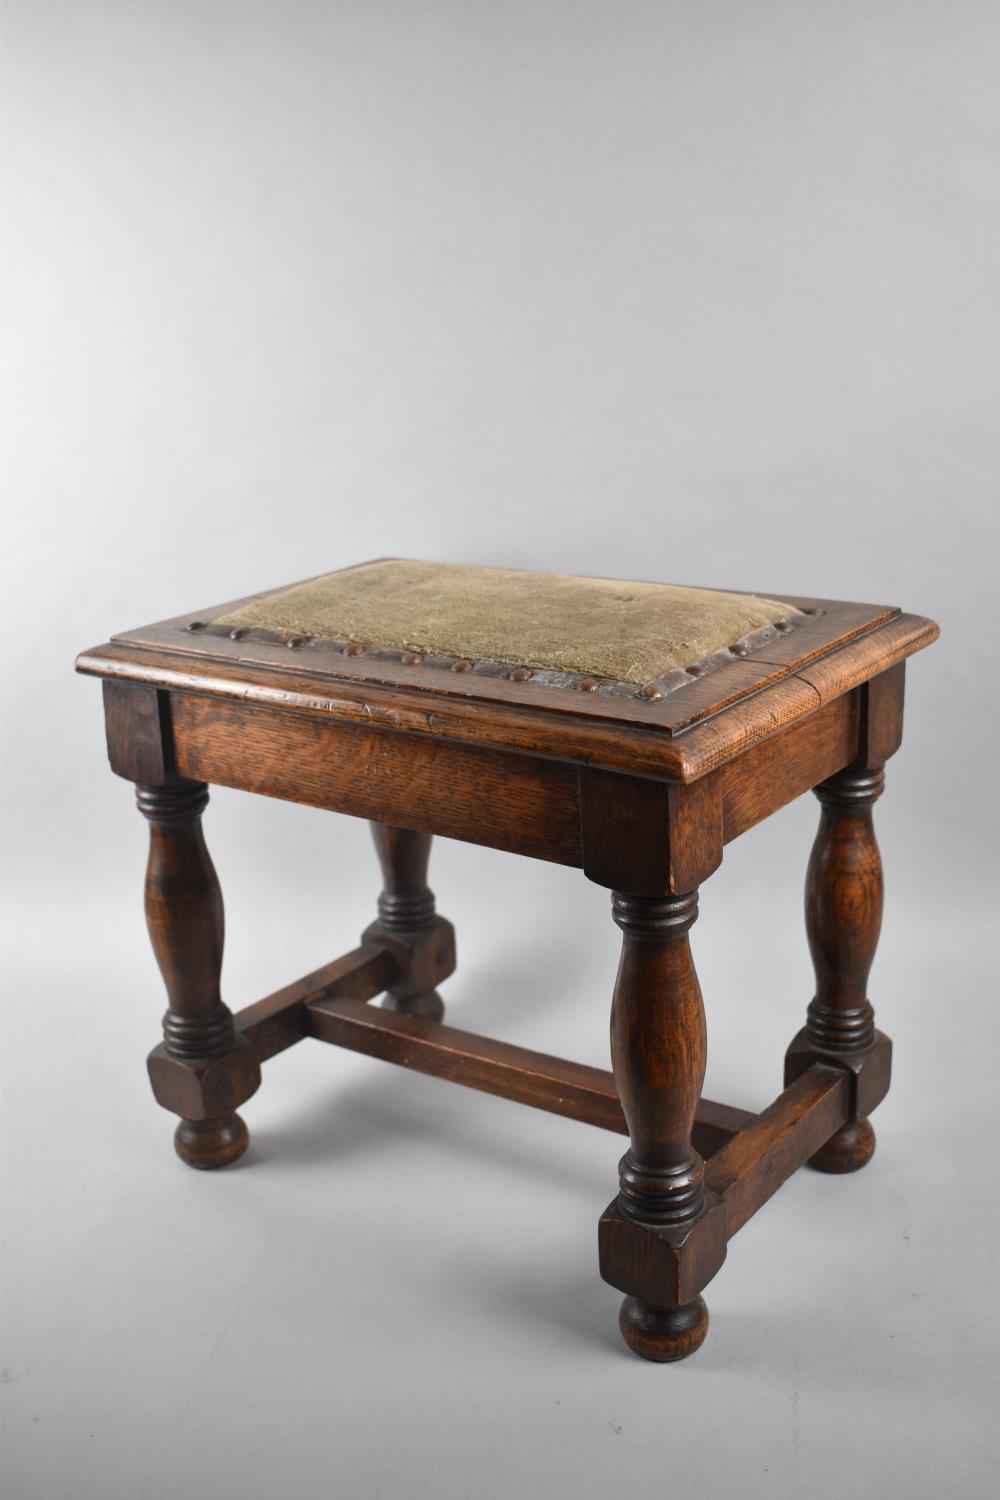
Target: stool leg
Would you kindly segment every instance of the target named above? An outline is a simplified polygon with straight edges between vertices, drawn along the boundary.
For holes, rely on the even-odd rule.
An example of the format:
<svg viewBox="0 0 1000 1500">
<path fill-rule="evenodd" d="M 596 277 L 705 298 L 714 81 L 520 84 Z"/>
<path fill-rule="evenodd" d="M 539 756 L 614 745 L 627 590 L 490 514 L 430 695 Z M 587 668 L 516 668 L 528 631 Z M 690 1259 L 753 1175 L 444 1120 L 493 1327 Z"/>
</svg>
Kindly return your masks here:
<svg viewBox="0 0 1000 1500">
<path fill-rule="evenodd" d="M 176 1153 L 191 1167 L 212 1168 L 227 1165 L 242 1155 L 249 1141 L 247 1127 L 233 1107 L 255 1091 L 260 1071 L 246 1044 L 236 1038 L 231 1010 L 221 1000 L 219 990 L 224 936 L 223 902 L 218 880 L 203 837 L 200 817 L 209 797 L 206 785 L 185 781 L 159 787 L 137 786 L 137 803 L 150 824 L 150 844 L 145 886 L 145 914 L 152 944 L 168 995 L 168 1008 L 163 1018 L 163 1043 L 150 1058 L 150 1073 L 157 1100 L 183 1116 L 175 1134 Z"/>
<path fill-rule="evenodd" d="M 384 1008 L 440 1022 L 444 1013 L 444 1004 L 435 987 L 453 972 L 455 965 L 454 931 L 450 923 L 435 914 L 435 898 L 426 881 L 432 838 L 431 834 L 392 827 L 373 821 L 370 825 L 383 879 L 383 889 L 378 901 L 378 919 L 365 930 L 364 939 L 374 938 L 393 948 L 400 960 L 401 977 L 391 986 L 381 1004 Z"/>
<path fill-rule="evenodd" d="M 725 1227 L 704 1189 L 704 1163 L 692 1145 L 691 1134 L 706 1067 L 706 1028 L 702 998 L 687 934 L 697 915 L 697 892 L 675 897 L 651 898 L 613 893 L 613 916 L 623 933 L 623 945 L 612 1005 L 611 1045 L 614 1074 L 632 1141 L 619 1166 L 619 1196 L 603 1217 L 600 1225 L 601 1269 L 605 1279 L 627 1292 L 618 1321 L 625 1341 L 634 1352 L 652 1361 L 673 1361 L 691 1354 L 704 1342 L 709 1318 L 700 1291 L 717 1269 L 725 1253 Z"/>
<path fill-rule="evenodd" d="M 816 993 L 808 1007 L 806 1028 L 793 1043 L 786 1060 L 786 1083 L 791 1082 L 809 1060 L 837 1061 L 852 1070 L 856 1079 L 853 1116 L 809 1162 L 814 1168 L 831 1173 L 853 1172 L 867 1164 L 875 1150 L 875 1134 L 865 1115 L 888 1089 L 890 1043 L 875 1030 L 873 1007 L 867 996 L 867 984 L 880 932 L 883 901 L 882 863 L 872 821 L 872 806 L 884 788 L 884 769 L 853 767 L 843 770 L 814 789 L 821 805 L 820 823 L 808 866 L 805 896 L 806 930 L 816 978 Z"/>
</svg>

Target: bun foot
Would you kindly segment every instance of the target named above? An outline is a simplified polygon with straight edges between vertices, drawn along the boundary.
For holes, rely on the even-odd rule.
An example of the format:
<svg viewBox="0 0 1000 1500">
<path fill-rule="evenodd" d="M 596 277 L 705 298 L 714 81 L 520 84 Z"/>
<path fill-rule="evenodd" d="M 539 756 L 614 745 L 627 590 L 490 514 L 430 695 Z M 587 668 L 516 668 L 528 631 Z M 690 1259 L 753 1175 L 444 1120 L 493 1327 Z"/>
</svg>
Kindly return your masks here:
<svg viewBox="0 0 1000 1500">
<path fill-rule="evenodd" d="M 627 1346 L 640 1357 L 657 1362 L 671 1362 L 685 1358 L 699 1349 L 708 1331 L 709 1315 L 704 1299 L 699 1296 L 691 1302 L 671 1308 L 658 1307 L 628 1295 L 622 1303 L 619 1318 L 619 1326 Z"/>
<path fill-rule="evenodd" d="M 444 1015 L 444 1002 L 436 990 L 431 990 L 413 997 L 387 994 L 381 1003 L 381 1007 L 397 1013 L 438 1022 L 442 1020 Z"/>
<path fill-rule="evenodd" d="M 868 1120 L 859 1120 L 846 1123 L 807 1163 L 816 1170 L 836 1174 L 847 1173 L 859 1170 L 869 1162 L 874 1154 L 876 1141 L 875 1133 Z"/>
<path fill-rule="evenodd" d="M 174 1135 L 175 1148 L 179 1157 L 190 1167 L 208 1170 L 230 1165 L 240 1158 L 249 1144 L 249 1134 L 246 1124 L 237 1113 L 217 1119 L 202 1121 L 181 1120 Z"/>
</svg>

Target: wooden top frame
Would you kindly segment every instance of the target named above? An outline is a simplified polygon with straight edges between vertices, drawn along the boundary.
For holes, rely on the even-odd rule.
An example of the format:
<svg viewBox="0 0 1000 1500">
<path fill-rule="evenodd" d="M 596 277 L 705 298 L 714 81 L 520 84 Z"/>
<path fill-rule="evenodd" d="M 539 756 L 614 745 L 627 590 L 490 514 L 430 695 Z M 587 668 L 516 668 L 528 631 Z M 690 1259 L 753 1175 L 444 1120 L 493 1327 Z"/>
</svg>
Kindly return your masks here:
<svg viewBox="0 0 1000 1500">
<path fill-rule="evenodd" d="M 502 663 L 469 663 L 437 658 L 415 661 L 401 652 L 305 638 L 287 641 L 262 631 L 228 631 L 212 623 L 263 593 L 126 632 L 78 657 L 77 670 L 93 675 L 364 724 L 682 782 L 692 782 L 933 642 L 939 631 L 933 622 L 892 608 L 760 591 L 804 613 L 791 629 L 745 641 L 675 675 L 656 699 L 622 689 L 622 685 L 568 678 L 555 684 L 509 671 Z"/>
</svg>

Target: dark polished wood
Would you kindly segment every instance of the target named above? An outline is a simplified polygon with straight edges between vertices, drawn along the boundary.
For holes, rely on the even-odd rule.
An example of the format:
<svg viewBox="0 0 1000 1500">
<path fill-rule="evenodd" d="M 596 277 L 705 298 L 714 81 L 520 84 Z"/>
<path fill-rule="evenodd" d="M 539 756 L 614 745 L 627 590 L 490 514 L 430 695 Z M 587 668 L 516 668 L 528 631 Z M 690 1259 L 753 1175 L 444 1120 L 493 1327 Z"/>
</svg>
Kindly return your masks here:
<svg viewBox="0 0 1000 1500">
<path fill-rule="evenodd" d="M 306 1001 L 303 1023 L 306 1034 L 341 1047 L 625 1135 L 629 1132 L 612 1073 L 427 1020 L 377 1009 L 359 1000 L 323 993 Z M 693 1129 L 695 1145 L 706 1157 L 757 1118 L 750 1112 L 699 1098 Z"/>
<path fill-rule="evenodd" d="M 768 591 L 791 606 L 784 619 L 638 691 L 625 682 L 584 682 L 488 661 L 458 663 L 385 648 L 222 628 L 215 620 L 242 600 L 136 630 L 81 655 L 78 670 L 103 678 L 108 756 L 113 772 L 135 783 L 151 832 L 146 902 L 150 933 L 169 997 L 163 1040 L 148 1058 L 154 1097 L 180 1117 L 176 1149 L 189 1165 L 212 1168 L 236 1160 L 248 1139 L 237 1109 L 259 1086 L 262 1063 L 301 1041 L 317 1039 L 629 1136 L 616 1194 L 599 1221 L 600 1274 L 624 1294 L 619 1325 L 628 1346 L 649 1361 L 680 1360 L 701 1346 L 709 1323 L 702 1292 L 723 1264 L 729 1240 L 806 1160 L 828 1171 L 853 1171 L 869 1159 L 875 1139 L 867 1119 L 890 1086 L 891 1042 L 876 1029 L 866 987 L 881 920 L 881 866 L 870 815 L 886 760 L 901 744 L 905 661 L 937 637 L 934 623 L 887 606 L 809 599 Z M 612 1008 L 612 1073 L 444 1026 L 436 987 L 455 969 L 454 934 L 426 884 L 433 833 L 574 867 L 610 891 L 623 946 Z M 759 1115 L 700 1098 L 706 1058 L 705 1016 L 687 934 L 697 912 L 695 891 L 719 865 L 726 845 L 812 787 L 823 805 L 807 879 L 807 927 L 817 983 L 805 1026 L 786 1052 L 784 1092 Z M 377 917 L 352 951 L 233 1015 L 220 997 L 223 902 L 200 827 L 209 783 L 369 819 L 383 875 Z"/>
<path fill-rule="evenodd" d="M 497 751 L 441 739 L 399 734 L 380 724 L 347 722 L 185 694 L 170 694 L 170 718 L 178 770 L 185 776 L 388 823 L 395 819 L 418 832 L 437 833 L 560 863 L 580 865 L 580 834 L 575 767 L 535 757 L 505 755 Z"/>
<path fill-rule="evenodd" d="M 821 805 L 820 823 L 807 869 L 805 907 L 807 936 L 816 976 L 816 992 L 808 1007 L 804 1042 L 818 1058 L 855 1058 L 872 1052 L 876 1042 L 874 1011 L 866 990 L 881 928 L 883 901 L 883 878 L 881 858 L 873 826 L 872 808 L 884 787 L 884 768 L 851 766 L 815 788 Z M 874 1130 L 862 1113 L 856 1113 L 811 1158 L 810 1164 L 819 1170 L 840 1173 L 858 1170 L 870 1160 L 875 1148 Z"/>
<path fill-rule="evenodd" d="M 394 950 L 404 949 L 407 969 L 389 985 L 382 1007 L 412 1016 L 441 1021 L 445 1006 L 434 985 L 450 975 L 455 966 L 454 932 L 451 925 L 436 916 L 434 895 L 426 882 L 432 838 L 428 833 L 371 822 L 371 830 L 383 877 L 383 888 L 378 900 L 378 919 L 364 932 L 365 941 L 387 941 Z"/>
<path fill-rule="evenodd" d="M 742 1131 L 734 1134 L 706 1164 L 706 1186 L 726 1204 L 728 1237 L 732 1237 L 801 1165 L 808 1160 L 848 1119 L 850 1107 L 850 1080 L 846 1071 L 816 1062 L 787 1086 L 780 1096 Z"/>
<path fill-rule="evenodd" d="M 619 1328 L 628 1347 L 642 1358 L 659 1363 L 675 1362 L 692 1354 L 701 1347 L 709 1329 L 709 1312 L 701 1295 L 682 1305 L 668 1308 L 656 1307 L 628 1294 L 622 1302 L 619 1315 Z"/>
<path fill-rule="evenodd" d="M 145 907 L 148 930 L 169 999 L 163 1019 L 163 1054 L 181 1063 L 225 1058 L 239 1049 L 232 1013 L 220 997 L 220 983 L 224 934 L 223 902 L 217 876 L 204 840 L 200 817 L 208 801 L 208 788 L 199 783 L 179 782 L 159 787 L 137 786 L 137 803 L 150 825 L 150 843 L 145 885 Z M 230 1164 L 243 1154 L 249 1139 L 246 1125 L 233 1109 L 212 1118 L 182 1120 L 175 1137 L 177 1153 L 191 1166 L 209 1168 Z"/>
<path fill-rule="evenodd" d="M 385 990 L 400 974 L 398 959 L 386 948 L 363 945 L 239 1012 L 234 1019 L 237 1031 L 250 1041 L 261 1063 L 310 1035 L 306 1009 L 312 1003 L 340 996 L 367 1001 Z"/>
<path fill-rule="evenodd" d="M 611 1051 L 614 1074 L 632 1142 L 619 1168 L 619 1200 L 624 1213 L 642 1222 L 674 1225 L 696 1218 L 704 1206 L 704 1163 L 692 1145 L 691 1135 L 708 1057 L 704 1007 L 687 935 L 697 916 L 697 892 L 670 899 L 657 900 L 614 893 L 614 919 L 624 934 L 611 1012 Z"/>
<path fill-rule="evenodd" d="M 699 1346 L 707 1330 L 708 1314 L 700 1297 L 649 1295 L 650 1285 L 633 1280 L 634 1233 L 629 1239 L 628 1221 L 642 1228 L 643 1258 L 660 1254 L 670 1261 L 685 1253 L 692 1229 L 711 1207 L 704 1188 L 705 1164 L 693 1141 L 694 1125 L 706 1067 L 707 1051 L 705 1013 L 687 934 L 697 917 L 697 891 L 660 899 L 615 892 L 612 899 L 614 919 L 623 932 L 622 950 L 611 1010 L 611 1049 L 614 1075 L 630 1135 L 630 1145 L 619 1165 L 619 1191 L 612 1220 L 602 1218 L 600 1242 L 602 1275 L 628 1292 L 619 1323 L 624 1337 L 635 1353 L 660 1361 L 680 1359 Z M 703 1268 L 706 1281 L 716 1268 L 710 1255 Z"/>
</svg>

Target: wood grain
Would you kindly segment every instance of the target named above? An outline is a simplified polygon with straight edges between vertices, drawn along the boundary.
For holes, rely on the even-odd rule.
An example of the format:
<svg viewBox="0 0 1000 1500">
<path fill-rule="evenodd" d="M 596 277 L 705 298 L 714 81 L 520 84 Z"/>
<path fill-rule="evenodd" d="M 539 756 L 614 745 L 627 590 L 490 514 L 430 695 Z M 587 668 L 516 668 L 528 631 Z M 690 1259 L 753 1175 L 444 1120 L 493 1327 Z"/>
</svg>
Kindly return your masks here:
<svg viewBox="0 0 1000 1500">
<path fill-rule="evenodd" d="M 612 1073 L 478 1035 L 445 1024 L 386 1011 L 353 999 L 321 997 L 306 1004 L 304 1022 L 308 1034 L 321 1040 L 424 1073 L 615 1132 L 628 1132 Z M 757 1118 L 749 1112 L 701 1098 L 696 1105 L 695 1137 L 707 1157 L 735 1133 Z"/>
<path fill-rule="evenodd" d="M 756 1120 L 721 1148 L 706 1166 L 706 1186 L 725 1201 L 729 1236 L 734 1235 L 799 1167 L 812 1157 L 849 1117 L 849 1081 L 846 1074 L 835 1067 L 816 1064 L 791 1084 Z"/>
<path fill-rule="evenodd" d="M 829 703 L 802 722 L 793 725 L 748 749 L 739 759 L 726 763 L 716 774 L 721 786 L 724 838 L 728 843 L 853 760 L 858 746 L 860 708 L 855 694 L 847 694 Z"/>
<path fill-rule="evenodd" d="M 166 787 L 137 786 L 137 803 L 149 823 L 150 843 L 145 885 L 145 909 L 150 938 L 169 998 L 163 1021 L 162 1067 L 158 1058 L 150 1059 L 154 1089 L 165 1071 L 169 1081 L 171 1062 L 207 1064 L 219 1059 L 232 1060 L 232 1068 L 218 1069 L 240 1079 L 230 1094 L 246 1099 L 259 1083 L 259 1066 L 241 1055 L 232 1014 L 221 998 L 220 985 L 224 930 L 223 904 L 219 882 L 202 834 L 201 815 L 208 800 L 207 788 L 199 782 L 178 782 Z M 175 1149 L 188 1166 L 212 1169 L 231 1164 L 245 1151 L 249 1138 L 244 1121 L 230 1106 L 207 1118 L 200 1108 L 196 1116 L 183 1117 L 175 1133 Z M 169 1082 L 156 1096 L 170 1108 Z"/>
<path fill-rule="evenodd" d="M 612 1001 L 611 1046 L 614 1076 L 630 1132 L 630 1145 L 619 1168 L 619 1204 L 624 1214 L 646 1224 L 681 1224 L 695 1219 L 704 1211 L 704 1163 L 692 1143 L 691 1134 L 705 1073 L 707 1047 L 704 1009 L 687 933 L 697 916 L 697 893 L 662 900 L 616 892 L 613 897 L 613 917 L 622 932 L 622 952 Z"/>
<path fill-rule="evenodd" d="M 429 833 L 433 832 L 573 866 L 580 861 L 577 779 L 573 768 L 552 761 L 505 755 L 479 747 L 453 746 L 447 742 L 297 714 L 267 714 L 258 708 L 175 693 L 171 699 L 178 768 L 183 775 Z"/>
</svg>

